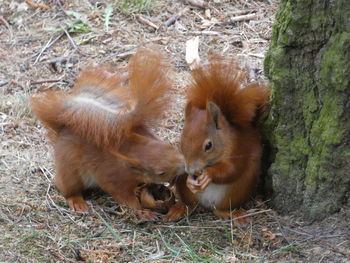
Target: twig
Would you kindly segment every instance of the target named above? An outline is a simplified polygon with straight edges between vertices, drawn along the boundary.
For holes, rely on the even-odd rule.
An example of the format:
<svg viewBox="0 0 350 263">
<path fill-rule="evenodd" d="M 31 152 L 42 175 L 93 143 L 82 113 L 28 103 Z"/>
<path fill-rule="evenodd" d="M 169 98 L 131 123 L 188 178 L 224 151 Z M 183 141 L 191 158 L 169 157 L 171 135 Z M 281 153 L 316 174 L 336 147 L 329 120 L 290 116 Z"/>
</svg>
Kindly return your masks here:
<svg viewBox="0 0 350 263">
<path fill-rule="evenodd" d="M 52 68 L 56 71 L 57 71 L 57 67 L 56 64 L 59 63 L 61 64 L 62 63 L 66 62 L 71 58 L 67 56 L 62 56 L 60 57 L 55 58 L 45 61 L 48 63 L 49 63 Z"/>
<path fill-rule="evenodd" d="M 296 233 L 300 235 L 303 235 L 311 237 L 314 236 L 308 233 L 304 232 L 302 232 L 298 231 L 286 226 L 282 226 L 283 228 L 291 232 L 292 232 Z"/>
<path fill-rule="evenodd" d="M 65 10 L 60 0 L 56 0 L 56 1 L 60 8 L 67 17 L 68 15 Z"/>
<path fill-rule="evenodd" d="M 165 27 L 168 27 L 173 24 L 182 16 L 191 8 L 188 7 L 186 7 L 184 8 L 177 13 L 171 16 L 168 20 L 163 23 L 164 28 Z"/>
<path fill-rule="evenodd" d="M 70 63 L 70 62 L 74 63 L 76 61 L 72 59 L 72 54 L 68 56 L 63 56 L 51 59 L 46 61 L 51 67 L 53 70 L 53 71 L 57 72 L 58 71 L 57 64 Z"/>
<path fill-rule="evenodd" d="M 136 53 L 136 51 L 134 50 L 130 50 L 122 53 L 117 54 L 116 57 L 120 59 L 123 59 L 128 57 Z"/>
<path fill-rule="evenodd" d="M 155 228 L 161 227 L 168 228 L 176 228 L 180 229 L 187 228 L 204 229 L 226 229 L 226 227 L 216 226 L 201 226 L 187 225 L 189 226 L 185 225 L 181 226 L 173 225 L 163 225 L 159 224 L 158 226 L 158 224 L 153 227 Z"/>
<path fill-rule="evenodd" d="M 5 81 L 0 82 L 0 87 L 2 87 L 6 85 L 10 82 L 9 80 L 5 80 Z"/>
<path fill-rule="evenodd" d="M 2 22 L 7 28 L 10 34 L 11 38 L 13 37 L 13 33 L 11 29 L 10 25 L 6 19 L 2 16 L 0 16 L 0 22 Z"/>
<path fill-rule="evenodd" d="M 266 209 L 268 210 L 264 210 L 256 212 L 251 213 L 236 217 L 234 217 L 228 220 L 235 220 L 243 218 L 249 217 L 260 214 L 265 213 L 271 212 L 272 210 L 270 209 Z"/>
<path fill-rule="evenodd" d="M 213 36 L 223 34 L 222 32 L 214 31 L 204 30 L 202 31 L 192 31 L 191 33 L 195 35 L 206 35 Z"/>
<path fill-rule="evenodd" d="M 61 81 L 61 79 L 42 79 L 44 80 L 31 81 L 30 84 L 33 85 L 47 83 L 53 83 Z"/>
<path fill-rule="evenodd" d="M 9 87 L 12 85 L 15 85 L 19 87 L 23 90 L 27 89 L 26 88 L 24 85 L 14 80 L 11 80 L 8 84 L 7 90 L 8 89 L 9 91 Z"/>
<path fill-rule="evenodd" d="M 78 48 L 74 41 L 71 37 L 67 29 L 66 29 L 62 27 L 61 28 L 64 32 L 72 45 L 74 49 L 78 49 Z"/>
<path fill-rule="evenodd" d="M 0 16 L 0 20 L 8 29 L 10 32 L 10 26 L 6 19 L 2 16 Z"/>
<path fill-rule="evenodd" d="M 249 10 L 239 10 L 231 13 L 231 15 L 235 16 L 239 16 L 249 14 L 258 12 L 255 10 L 251 10 L 247 9 Z"/>
<path fill-rule="evenodd" d="M 197 7 L 205 9 L 207 7 L 207 3 L 205 1 L 201 0 L 181 0 L 184 2 Z"/>
<path fill-rule="evenodd" d="M 42 8 L 40 9 L 48 10 L 49 8 L 49 6 L 44 4 L 40 4 L 34 3 L 29 0 L 24 0 L 25 3 L 29 6 L 35 8 Z"/>
<path fill-rule="evenodd" d="M 34 65 L 36 64 L 43 53 L 44 51 L 48 49 L 58 41 L 61 37 L 65 35 L 65 33 L 61 33 L 60 35 L 53 40 L 51 39 L 53 38 L 51 38 L 40 52 L 33 55 L 28 59 L 33 58 L 37 56 L 37 57 L 33 64 Z"/>
<path fill-rule="evenodd" d="M 260 58 L 264 58 L 264 55 L 263 54 L 253 53 L 248 53 L 247 55 L 254 57 Z"/>
<path fill-rule="evenodd" d="M 240 22 L 252 20 L 258 17 L 258 15 L 256 14 L 249 14 L 245 15 L 237 16 L 231 18 L 230 21 L 231 22 Z"/>
<path fill-rule="evenodd" d="M 136 15 L 136 17 L 137 21 L 144 25 L 150 26 L 151 27 L 155 29 L 156 30 L 160 29 L 159 28 L 159 26 L 158 26 L 144 17 L 140 15 Z"/>
</svg>

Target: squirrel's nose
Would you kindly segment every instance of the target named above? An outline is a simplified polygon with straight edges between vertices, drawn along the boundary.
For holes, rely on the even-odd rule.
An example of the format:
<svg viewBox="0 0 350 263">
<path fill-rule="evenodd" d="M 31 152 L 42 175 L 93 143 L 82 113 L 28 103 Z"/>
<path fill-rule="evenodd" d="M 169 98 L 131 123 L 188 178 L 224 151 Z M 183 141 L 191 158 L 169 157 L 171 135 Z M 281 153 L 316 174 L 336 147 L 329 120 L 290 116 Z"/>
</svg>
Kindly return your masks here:
<svg viewBox="0 0 350 263">
<path fill-rule="evenodd" d="M 200 162 L 196 161 L 196 162 L 188 164 L 189 163 L 185 163 L 185 172 L 190 175 L 194 175 L 198 173 L 198 172 L 202 170 L 202 168 L 200 164 Z"/>
<path fill-rule="evenodd" d="M 178 167 L 177 172 L 178 175 L 180 175 L 184 173 L 185 171 L 186 173 L 185 164 L 182 162 L 181 162 Z"/>
</svg>

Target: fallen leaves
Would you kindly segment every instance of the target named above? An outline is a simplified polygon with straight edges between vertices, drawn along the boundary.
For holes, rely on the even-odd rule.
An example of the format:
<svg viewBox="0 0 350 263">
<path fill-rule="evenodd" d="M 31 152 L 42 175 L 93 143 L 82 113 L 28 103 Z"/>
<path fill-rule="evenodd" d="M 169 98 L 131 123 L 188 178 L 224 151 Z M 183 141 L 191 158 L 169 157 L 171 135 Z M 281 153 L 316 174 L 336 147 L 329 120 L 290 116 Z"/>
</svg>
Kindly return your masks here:
<svg viewBox="0 0 350 263">
<path fill-rule="evenodd" d="M 265 239 L 267 239 L 273 242 L 274 243 L 278 243 L 279 241 L 279 239 L 278 239 L 276 234 L 271 232 L 271 231 L 266 228 L 262 228 L 261 231 L 261 232 Z"/>
</svg>

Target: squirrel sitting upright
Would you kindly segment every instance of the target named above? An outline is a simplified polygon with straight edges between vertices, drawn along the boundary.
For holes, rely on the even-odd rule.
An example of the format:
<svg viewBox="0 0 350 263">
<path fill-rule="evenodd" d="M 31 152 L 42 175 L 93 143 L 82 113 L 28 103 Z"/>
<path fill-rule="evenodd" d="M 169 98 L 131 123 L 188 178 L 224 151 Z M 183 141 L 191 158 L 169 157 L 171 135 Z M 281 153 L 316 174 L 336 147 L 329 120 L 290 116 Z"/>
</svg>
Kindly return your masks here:
<svg viewBox="0 0 350 263">
<path fill-rule="evenodd" d="M 166 217 L 170 220 L 177 220 L 198 205 L 212 209 L 217 216 L 227 218 L 231 216 L 230 210 L 238 207 L 246 201 L 254 189 L 260 170 L 260 161 L 262 153 L 262 148 L 259 137 L 259 123 L 269 103 L 269 89 L 261 84 L 257 83 L 245 84 L 247 78 L 245 72 L 233 61 L 215 56 L 210 59 L 208 64 L 196 68 L 192 73 L 193 80 L 188 89 L 187 102 L 185 109 L 185 123 L 181 138 L 181 151 L 185 160 L 185 168 L 187 175 L 180 176 L 176 183 L 176 190 L 182 201 L 173 206 Z"/>
<path fill-rule="evenodd" d="M 77 211 L 88 211 L 88 206 L 83 197 L 83 190 L 96 185 L 109 194 L 120 204 L 127 205 L 132 208 L 138 210 L 139 214 L 150 219 L 157 217 L 154 212 L 143 208 L 136 192 L 140 185 L 147 183 L 158 183 L 167 182 L 184 171 L 182 158 L 176 148 L 158 139 L 151 130 L 157 123 L 168 105 L 169 99 L 168 93 L 170 85 L 165 72 L 167 68 L 161 55 L 152 49 L 139 49 L 128 64 L 128 70 L 114 74 L 109 73 L 105 67 L 95 67 L 84 71 L 77 80 L 71 94 L 50 91 L 32 97 L 32 107 L 35 114 L 48 130 L 49 138 L 53 145 L 55 158 L 56 172 L 56 186 L 65 197 L 70 208 Z"/>
</svg>

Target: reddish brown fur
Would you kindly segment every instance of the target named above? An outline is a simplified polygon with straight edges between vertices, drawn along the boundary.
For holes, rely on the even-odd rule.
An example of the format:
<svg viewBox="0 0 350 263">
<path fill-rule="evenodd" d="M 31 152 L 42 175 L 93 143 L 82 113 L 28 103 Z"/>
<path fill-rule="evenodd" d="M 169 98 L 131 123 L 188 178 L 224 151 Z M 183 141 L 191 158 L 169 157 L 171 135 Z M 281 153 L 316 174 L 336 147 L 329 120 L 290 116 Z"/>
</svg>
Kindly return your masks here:
<svg viewBox="0 0 350 263">
<path fill-rule="evenodd" d="M 233 124 L 245 126 L 250 124 L 256 113 L 257 109 L 266 107 L 268 104 L 269 89 L 259 83 L 253 83 L 244 86 L 244 89 L 241 89 L 247 79 L 245 71 L 241 70 L 235 61 L 230 61 L 217 56 L 210 57 L 209 64 L 196 68 L 192 73 L 193 83 L 188 87 L 187 101 L 197 108 L 206 110 L 207 102 L 211 101 L 218 105 L 221 110 L 228 121 Z"/>
<path fill-rule="evenodd" d="M 72 128 L 75 132 L 100 146 L 116 148 L 122 138 L 130 133 L 132 129 L 139 126 L 154 127 L 162 115 L 167 106 L 169 99 L 167 92 L 170 88 L 170 84 L 166 74 L 169 67 L 164 62 L 164 60 L 160 54 L 154 50 L 150 49 L 140 49 L 131 60 L 128 66 L 128 72 L 119 72 L 119 74 L 111 74 L 109 69 L 104 66 L 91 68 L 84 71 L 77 80 L 71 95 L 61 93 L 49 92 L 33 97 L 32 102 L 32 106 L 35 113 L 38 117 L 46 126 L 57 132 L 63 127 L 68 126 Z M 104 98 L 112 102 L 108 106 L 117 110 L 119 114 L 113 114 L 97 108 L 85 103 L 76 104 L 76 99 L 86 96 L 87 93 L 92 99 L 97 101 Z"/>
<path fill-rule="evenodd" d="M 131 208 L 136 209 L 143 216 L 152 220 L 156 215 L 151 211 L 144 209 L 137 195 L 139 185 L 147 183 L 159 183 L 167 181 L 176 175 L 181 174 L 183 170 L 180 157 L 175 149 L 166 143 L 157 140 L 149 139 L 146 133 L 142 134 L 148 142 L 145 144 L 135 143 L 135 138 L 131 140 L 123 140 L 119 149 L 122 154 L 140 162 L 141 166 L 131 168 L 129 165 L 125 165 L 124 160 L 117 158 L 111 153 L 87 141 L 67 128 L 63 128 L 59 133 L 54 147 L 56 168 L 56 186 L 66 198 L 68 203 L 73 210 L 80 211 L 86 211 L 88 207 L 82 196 L 83 191 L 91 186 L 98 185 L 101 189 L 109 194 L 120 204 L 127 205 Z M 94 185 L 88 184 L 91 179 Z"/>
<path fill-rule="evenodd" d="M 176 149 L 170 145 L 157 139 L 150 130 L 158 121 L 168 103 L 167 93 L 169 88 L 169 83 L 165 75 L 166 66 L 161 56 L 153 50 L 143 49 L 138 51 L 130 63 L 128 69 L 128 76 L 121 72 L 117 75 L 108 73 L 106 67 L 98 67 L 84 71 L 77 81 L 71 94 L 66 94 L 62 92 L 48 92 L 32 98 L 32 106 L 35 114 L 42 121 L 49 132 L 54 147 L 56 168 L 56 184 L 58 188 L 66 198 L 69 205 L 72 209 L 79 211 L 85 211 L 89 208 L 82 196 L 83 190 L 91 186 L 91 182 L 95 183 L 112 196 L 118 203 L 128 205 L 135 209 L 143 209 L 135 193 L 140 184 L 165 182 L 184 172 L 182 158 Z M 149 211 L 141 210 L 142 215 L 149 218 L 154 218 L 155 214 Z"/>
<path fill-rule="evenodd" d="M 257 121 L 262 115 L 268 104 L 269 89 L 259 83 L 245 84 L 246 78 L 245 72 L 239 69 L 236 63 L 219 57 L 212 57 L 208 64 L 197 68 L 193 73 L 193 83 L 189 86 L 185 116 L 185 124 L 181 139 L 181 149 L 185 159 L 186 171 L 191 175 L 179 177 L 176 184 L 177 191 L 184 203 L 191 209 L 200 204 L 214 209 L 215 214 L 221 217 L 229 217 L 231 209 L 237 208 L 247 200 L 254 188 L 260 172 L 260 161 L 262 150 L 259 137 Z M 180 203 L 171 209 L 167 218 L 171 220 L 177 219 L 186 212 L 185 205 Z M 205 151 L 208 141 L 212 145 L 209 150 Z M 192 176 L 200 174 L 196 179 Z"/>
</svg>

